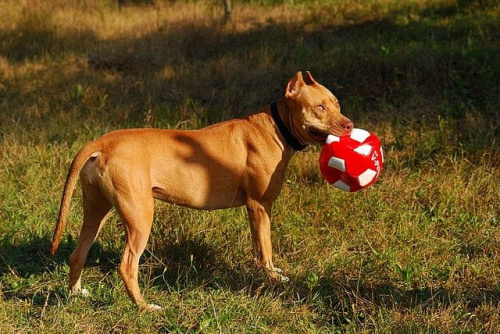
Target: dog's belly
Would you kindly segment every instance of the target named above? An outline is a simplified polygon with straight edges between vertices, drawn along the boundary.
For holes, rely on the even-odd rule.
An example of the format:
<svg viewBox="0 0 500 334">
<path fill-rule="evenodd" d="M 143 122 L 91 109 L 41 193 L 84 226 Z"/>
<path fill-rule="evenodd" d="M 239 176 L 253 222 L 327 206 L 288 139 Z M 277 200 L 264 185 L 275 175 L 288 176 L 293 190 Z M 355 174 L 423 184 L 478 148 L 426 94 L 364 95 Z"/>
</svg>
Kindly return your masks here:
<svg viewBox="0 0 500 334">
<path fill-rule="evenodd" d="M 169 158 L 157 163 L 162 168 L 156 168 L 152 174 L 152 181 L 153 197 L 171 203 L 192 208 L 211 210 L 245 205 L 245 194 L 242 188 L 242 178 L 245 164 L 226 161 L 222 158 L 216 159 L 212 156 L 206 156 L 200 152 L 196 155 L 197 159 L 186 160 L 180 153 L 173 150 L 168 153 Z"/>
<path fill-rule="evenodd" d="M 242 190 L 223 192 L 218 192 L 214 194 L 208 193 L 205 191 L 201 191 L 194 189 L 178 189 L 170 190 L 160 187 L 153 187 L 153 196 L 157 199 L 170 203 L 186 207 L 203 210 L 211 210 L 229 208 L 244 205 L 245 201 L 245 195 Z"/>
</svg>

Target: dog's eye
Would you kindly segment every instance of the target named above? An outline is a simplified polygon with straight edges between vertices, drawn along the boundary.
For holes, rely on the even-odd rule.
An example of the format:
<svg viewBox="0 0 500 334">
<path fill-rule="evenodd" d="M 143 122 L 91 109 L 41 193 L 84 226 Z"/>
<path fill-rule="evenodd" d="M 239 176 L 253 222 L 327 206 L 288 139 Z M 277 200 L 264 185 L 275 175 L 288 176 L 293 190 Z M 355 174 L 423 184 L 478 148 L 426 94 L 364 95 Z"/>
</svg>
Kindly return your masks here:
<svg viewBox="0 0 500 334">
<path fill-rule="evenodd" d="M 324 105 L 322 104 L 321 104 L 317 106 L 318 109 L 322 111 L 325 111 L 326 109 Z"/>
</svg>

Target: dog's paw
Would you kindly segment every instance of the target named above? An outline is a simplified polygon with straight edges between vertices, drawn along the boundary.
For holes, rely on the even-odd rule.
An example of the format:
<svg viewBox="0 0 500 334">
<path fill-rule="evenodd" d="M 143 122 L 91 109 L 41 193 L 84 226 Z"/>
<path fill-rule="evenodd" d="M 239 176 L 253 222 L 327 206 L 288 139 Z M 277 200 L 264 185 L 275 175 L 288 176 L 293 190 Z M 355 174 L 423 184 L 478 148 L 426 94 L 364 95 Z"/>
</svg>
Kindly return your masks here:
<svg viewBox="0 0 500 334">
<path fill-rule="evenodd" d="M 91 293 L 90 294 L 89 290 L 84 288 L 83 290 L 82 288 L 79 294 L 80 296 L 85 297 L 90 297 Z"/>
<path fill-rule="evenodd" d="M 81 297 L 90 297 L 91 295 L 91 294 L 88 289 L 83 289 L 81 288 L 77 289 L 73 288 L 72 290 L 71 288 L 69 292 L 70 296 Z"/>
<path fill-rule="evenodd" d="M 275 267 L 274 270 L 275 273 L 277 277 L 278 282 L 283 283 L 289 282 L 290 280 L 290 278 L 285 275 L 284 274 L 283 270 L 279 268 Z"/>
<path fill-rule="evenodd" d="M 283 283 L 288 283 L 290 280 L 290 278 L 284 275 L 280 275 L 280 282 Z"/>
<path fill-rule="evenodd" d="M 282 269 L 275 267 L 272 270 L 266 269 L 268 276 L 271 280 L 277 283 L 285 283 L 290 281 L 290 280 L 284 273 Z"/>
<path fill-rule="evenodd" d="M 155 304 L 148 304 L 142 308 L 146 311 L 154 312 L 158 311 L 162 309 L 162 307 Z"/>
</svg>

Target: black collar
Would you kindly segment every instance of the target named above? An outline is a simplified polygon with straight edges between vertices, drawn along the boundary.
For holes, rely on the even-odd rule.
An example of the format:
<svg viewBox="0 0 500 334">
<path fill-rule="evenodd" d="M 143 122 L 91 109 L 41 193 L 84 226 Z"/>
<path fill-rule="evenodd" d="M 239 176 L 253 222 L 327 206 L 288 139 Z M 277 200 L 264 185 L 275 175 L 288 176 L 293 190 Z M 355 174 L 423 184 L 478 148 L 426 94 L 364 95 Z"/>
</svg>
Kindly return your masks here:
<svg viewBox="0 0 500 334">
<path fill-rule="evenodd" d="M 285 138 L 286 142 L 296 151 L 300 151 L 304 150 L 307 146 L 308 145 L 302 145 L 292 134 L 287 128 L 284 123 L 279 114 L 278 110 L 277 103 L 272 103 L 270 107 L 271 109 L 271 114 L 273 119 L 277 125 L 280 131 Z"/>
</svg>

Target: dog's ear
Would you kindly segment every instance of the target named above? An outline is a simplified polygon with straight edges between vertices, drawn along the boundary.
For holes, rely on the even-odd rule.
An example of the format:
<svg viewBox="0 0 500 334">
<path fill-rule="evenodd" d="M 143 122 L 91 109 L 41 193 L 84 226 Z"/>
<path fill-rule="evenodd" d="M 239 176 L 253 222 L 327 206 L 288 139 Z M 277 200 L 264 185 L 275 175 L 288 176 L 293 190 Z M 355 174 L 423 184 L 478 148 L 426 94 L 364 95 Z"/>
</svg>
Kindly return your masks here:
<svg viewBox="0 0 500 334">
<path fill-rule="evenodd" d="M 288 82 L 285 94 L 285 97 L 288 98 L 294 99 L 299 95 L 301 90 L 304 85 L 305 84 L 303 79 L 302 72 L 300 71 L 295 74 L 295 76 Z"/>
<path fill-rule="evenodd" d="M 306 85 L 312 85 L 317 83 L 317 82 L 313 77 L 309 71 L 306 71 L 306 76 L 305 74 L 304 80 Z"/>
</svg>

